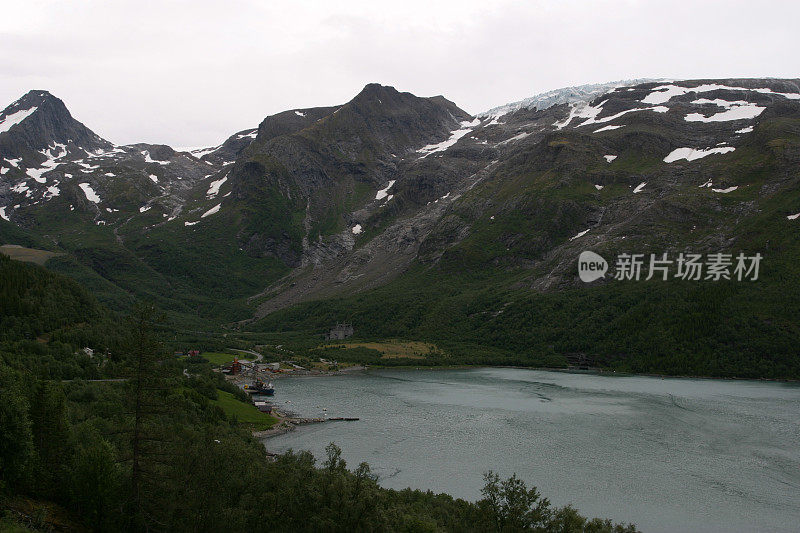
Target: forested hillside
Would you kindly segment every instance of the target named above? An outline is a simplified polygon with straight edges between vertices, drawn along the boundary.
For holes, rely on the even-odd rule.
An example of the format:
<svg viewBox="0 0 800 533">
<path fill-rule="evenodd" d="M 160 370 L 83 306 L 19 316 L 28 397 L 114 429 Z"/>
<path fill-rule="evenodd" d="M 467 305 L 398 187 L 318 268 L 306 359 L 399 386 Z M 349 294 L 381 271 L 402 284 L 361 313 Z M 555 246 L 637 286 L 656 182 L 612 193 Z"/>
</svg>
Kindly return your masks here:
<svg viewBox="0 0 800 533">
<path fill-rule="evenodd" d="M 262 444 L 250 435 L 251 427 L 226 414 L 216 401 L 222 393 L 236 402 L 250 401 L 243 392 L 228 383 L 206 363 L 166 356 L 159 314 L 150 306 L 140 304 L 124 319 L 113 316 L 73 281 L 34 265 L 19 263 L 0 254 L 1 335 L 0 342 L 0 531 L 344 531 L 549 531 L 632 532 L 636 529 L 584 518 L 571 508 L 554 508 L 538 492 L 514 477 L 504 481 L 488 476 L 482 499 L 474 504 L 445 495 L 411 490 L 395 491 L 380 488 L 366 463 L 348 471 L 337 446 L 330 445 L 327 459 L 319 465 L 308 451 L 269 458 Z"/>
</svg>

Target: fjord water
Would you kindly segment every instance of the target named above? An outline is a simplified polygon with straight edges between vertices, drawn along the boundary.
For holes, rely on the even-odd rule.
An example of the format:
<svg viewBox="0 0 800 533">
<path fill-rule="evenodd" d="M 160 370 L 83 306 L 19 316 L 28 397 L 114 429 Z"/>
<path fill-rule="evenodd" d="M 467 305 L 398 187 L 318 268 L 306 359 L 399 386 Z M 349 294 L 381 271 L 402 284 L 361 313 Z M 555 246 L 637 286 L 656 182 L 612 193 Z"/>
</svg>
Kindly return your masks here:
<svg viewBox="0 0 800 533">
<path fill-rule="evenodd" d="M 644 531 L 796 531 L 800 520 L 800 388 L 797 384 L 581 374 L 514 369 L 491 368 L 463 370 L 379 370 L 348 376 L 281 379 L 276 384 L 276 403 L 302 416 L 358 416 L 360 421 L 310 425 L 266 441 L 269 451 L 311 450 L 321 461 L 329 441 L 340 445 L 351 469 L 364 460 L 371 465 L 382 486 L 399 489 L 407 487 L 433 490 L 472 500 L 479 499 L 483 472 L 492 469 L 504 477 L 515 473 L 557 505 L 574 504 L 582 514 L 635 523 Z"/>
</svg>

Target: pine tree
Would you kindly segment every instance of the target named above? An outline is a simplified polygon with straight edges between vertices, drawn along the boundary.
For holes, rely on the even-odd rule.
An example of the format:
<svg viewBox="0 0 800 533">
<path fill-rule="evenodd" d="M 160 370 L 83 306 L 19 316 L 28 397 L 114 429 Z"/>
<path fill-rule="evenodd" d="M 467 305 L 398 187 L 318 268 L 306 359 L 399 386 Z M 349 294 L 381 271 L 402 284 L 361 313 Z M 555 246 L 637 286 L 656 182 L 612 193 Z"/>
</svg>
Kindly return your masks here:
<svg viewBox="0 0 800 533">
<path fill-rule="evenodd" d="M 127 514 L 129 521 L 128 528 L 132 530 L 148 530 L 158 523 L 157 504 L 160 480 L 159 472 L 164 464 L 163 459 L 170 454 L 166 449 L 167 440 L 160 418 L 165 413 L 164 398 L 166 390 L 163 361 L 160 357 L 165 351 L 156 338 L 154 330 L 164 319 L 151 304 L 136 304 L 127 322 L 128 399 L 130 410 L 130 454 L 131 472 Z"/>
</svg>

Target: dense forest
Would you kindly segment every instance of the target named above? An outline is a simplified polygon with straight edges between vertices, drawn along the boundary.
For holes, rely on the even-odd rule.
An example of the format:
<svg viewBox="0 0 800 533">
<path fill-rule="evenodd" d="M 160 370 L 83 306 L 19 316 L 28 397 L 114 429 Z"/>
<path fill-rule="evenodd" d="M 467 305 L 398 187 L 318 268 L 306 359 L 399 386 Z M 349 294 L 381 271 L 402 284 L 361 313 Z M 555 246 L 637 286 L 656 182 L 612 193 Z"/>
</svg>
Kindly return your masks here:
<svg viewBox="0 0 800 533">
<path fill-rule="evenodd" d="M 169 355 L 162 341 L 169 329 L 152 306 L 139 304 L 125 318 L 110 313 L 74 282 L 37 266 L 19 263 L 0 255 L 0 490 L 0 531 L 489 531 L 632 532 L 636 528 L 583 517 L 573 507 L 554 508 L 544 496 L 515 477 L 503 480 L 487 472 L 481 499 L 475 503 L 417 490 L 394 491 L 381 488 L 366 463 L 349 470 L 339 450 L 332 442 L 321 464 L 307 451 L 269 457 L 249 427 L 226 413 L 215 400 L 224 393 L 245 401 L 244 394 L 201 361 L 190 362 Z"/>
<path fill-rule="evenodd" d="M 318 344 L 330 325 L 343 321 L 352 322 L 356 337 L 363 339 L 410 339 L 435 343 L 446 357 L 430 358 L 413 364 L 461 364 L 566 367 L 568 356 L 583 354 L 594 367 L 626 372 L 675 375 L 781 379 L 800 379 L 800 360 L 797 356 L 800 332 L 796 319 L 800 314 L 800 293 L 796 287 L 797 263 L 793 256 L 770 256 L 770 264 L 758 282 L 713 281 L 668 281 L 612 282 L 593 287 L 568 288 L 552 292 L 509 290 L 508 272 L 477 273 L 464 269 L 459 278 L 421 267 L 384 286 L 348 297 L 309 302 L 274 313 L 247 327 L 273 336 L 274 341 L 301 346 Z M 350 350 L 336 355 L 341 360 L 375 363 L 366 352 Z"/>
</svg>

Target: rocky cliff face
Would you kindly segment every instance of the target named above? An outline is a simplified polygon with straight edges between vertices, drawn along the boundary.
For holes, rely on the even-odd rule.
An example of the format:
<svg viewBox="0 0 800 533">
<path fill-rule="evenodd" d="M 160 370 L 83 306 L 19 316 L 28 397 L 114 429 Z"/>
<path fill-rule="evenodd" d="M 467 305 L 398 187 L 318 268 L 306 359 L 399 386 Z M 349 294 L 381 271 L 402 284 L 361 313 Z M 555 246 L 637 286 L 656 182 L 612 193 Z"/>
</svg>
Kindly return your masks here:
<svg viewBox="0 0 800 533">
<path fill-rule="evenodd" d="M 288 111 L 264 120 L 253 143 L 245 150 L 230 175 L 234 198 L 259 212 L 259 218 L 271 209 L 285 210 L 287 205 L 296 216 L 290 227 L 273 227 L 269 233 L 251 223 L 240 236 L 248 253 L 276 257 L 293 268 L 302 264 L 319 264 L 327 258 L 338 256 L 352 248 L 353 241 L 351 228 L 355 225 L 353 212 L 369 203 L 370 198 L 397 178 L 398 165 L 407 154 L 422 146 L 440 140 L 470 117 L 444 98 L 421 98 L 376 84 L 369 84 L 351 101 L 339 107 Z M 270 218 L 280 218 L 285 212 L 272 212 Z M 281 196 L 283 201 L 275 206 L 274 195 Z"/>
</svg>

